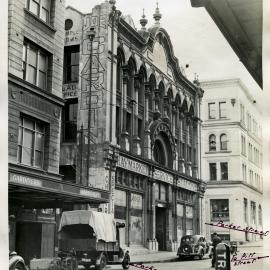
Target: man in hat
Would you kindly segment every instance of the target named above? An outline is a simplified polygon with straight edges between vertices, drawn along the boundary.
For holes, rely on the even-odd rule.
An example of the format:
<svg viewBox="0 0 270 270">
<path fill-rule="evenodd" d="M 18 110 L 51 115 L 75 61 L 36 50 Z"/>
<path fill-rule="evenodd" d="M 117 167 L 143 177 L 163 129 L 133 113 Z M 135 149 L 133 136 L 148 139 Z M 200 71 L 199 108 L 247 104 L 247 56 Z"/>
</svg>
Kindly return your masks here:
<svg viewBox="0 0 270 270">
<path fill-rule="evenodd" d="M 221 239 L 217 234 L 215 231 L 213 234 L 212 242 L 213 244 L 213 248 L 212 263 L 212 267 L 215 267 L 216 259 L 216 248 L 217 244 L 221 243 Z"/>
</svg>

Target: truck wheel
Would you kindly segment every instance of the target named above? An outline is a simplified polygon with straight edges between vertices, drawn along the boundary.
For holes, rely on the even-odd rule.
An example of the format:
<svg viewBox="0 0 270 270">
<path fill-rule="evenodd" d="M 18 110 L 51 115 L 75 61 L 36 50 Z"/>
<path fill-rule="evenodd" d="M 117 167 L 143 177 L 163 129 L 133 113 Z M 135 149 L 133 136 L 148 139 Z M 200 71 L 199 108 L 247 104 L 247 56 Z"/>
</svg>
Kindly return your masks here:
<svg viewBox="0 0 270 270">
<path fill-rule="evenodd" d="M 101 253 L 99 258 L 100 260 L 100 264 L 98 265 L 96 265 L 96 270 L 105 270 L 107 262 L 106 256 L 102 253 Z"/>
</svg>

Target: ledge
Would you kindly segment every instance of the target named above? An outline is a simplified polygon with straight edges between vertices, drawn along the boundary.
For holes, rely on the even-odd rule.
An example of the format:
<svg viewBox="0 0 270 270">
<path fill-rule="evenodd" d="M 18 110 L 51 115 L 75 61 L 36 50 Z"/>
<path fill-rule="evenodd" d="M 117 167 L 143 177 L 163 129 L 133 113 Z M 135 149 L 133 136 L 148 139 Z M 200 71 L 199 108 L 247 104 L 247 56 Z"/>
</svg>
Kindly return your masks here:
<svg viewBox="0 0 270 270">
<path fill-rule="evenodd" d="M 52 32 L 55 33 L 56 31 L 56 29 L 52 27 L 52 26 L 41 19 L 36 15 L 30 11 L 26 8 L 24 8 L 24 12 L 32 17 L 37 21 L 46 27 Z"/>
</svg>

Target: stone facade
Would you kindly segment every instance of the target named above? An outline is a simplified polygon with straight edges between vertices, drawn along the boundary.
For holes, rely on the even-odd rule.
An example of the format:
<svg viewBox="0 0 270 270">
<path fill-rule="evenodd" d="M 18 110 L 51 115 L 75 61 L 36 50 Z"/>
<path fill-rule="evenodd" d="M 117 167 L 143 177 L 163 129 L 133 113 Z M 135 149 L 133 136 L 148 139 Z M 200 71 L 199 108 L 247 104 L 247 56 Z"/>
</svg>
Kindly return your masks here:
<svg viewBox="0 0 270 270">
<path fill-rule="evenodd" d="M 262 127 L 260 122 L 261 114 L 254 99 L 249 92 L 249 91 L 239 79 L 228 79 L 226 80 L 210 81 L 202 82 L 201 85 L 205 91 L 203 100 L 202 113 L 203 124 L 202 129 L 202 176 L 207 182 L 205 197 L 205 222 L 209 223 L 215 221 L 222 220 L 226 223 L 240 226 L 245 229 L 248 225 L 259 230 L 263 229 L 262 224 L 262 197 L 263 189 L 262 166 Z M 207 226 L 203 230 L 209 238 L 214 231 L 217 231 L 224 239 L 238 242 L 253 241 L 260 240 L 260 236 L 251 233 L 247 234 L 236 231 Z"/>
<path fill-rule="evenodd" d="M 152 250 L 175 250 L 182 235 L 199 233 L 201 229 L 201 200 L 204 190 L 199 171 L 200 142 L 199 138 L 200 122 L 199 106 L 203 91 L 198 84 L 190 82 L 181 72 L 167 31 L 159 25 L 160 14 L 157 8 L 155 15 L 156 24 L 147 30 L 144 16 L 141 21 L 142 29 L 137 31 L 130 16 L 123 16 L 111 0 L 94 7 L 90 13 L 83 14 L 71 7 L 66 8 L 66 33 L 65 56 L 67 60 L 64 70 L 73 65 L 79 67 L 76 76 L 72 79 L 73 72 L 67 71 L 67 81 L 64 85 L 63 92 L 68 102 L 65 108 L 66 116 L 64 123 L 70 123 L 72 110 L 76 109 L 73 119 L 76 126 L 72 143 L 65 136 L 61 146 L 61 168 L 68 179 L 70 166 L 75 163 L 76 173 L 70 181 L 110 191 L 110 203 L 99 205 L 93 204 L 89 206 L 114 214 L 116 219 L 126 224 L 126 228 L 120 232 L 120 241 L 123 246 L 146 247 Z M 79 53 L 78 61 L 70 61 L 69 55 L 75 59 Z M 90 35 L 95 31 L 95 37 L 91 43 Z"/>
</svg>

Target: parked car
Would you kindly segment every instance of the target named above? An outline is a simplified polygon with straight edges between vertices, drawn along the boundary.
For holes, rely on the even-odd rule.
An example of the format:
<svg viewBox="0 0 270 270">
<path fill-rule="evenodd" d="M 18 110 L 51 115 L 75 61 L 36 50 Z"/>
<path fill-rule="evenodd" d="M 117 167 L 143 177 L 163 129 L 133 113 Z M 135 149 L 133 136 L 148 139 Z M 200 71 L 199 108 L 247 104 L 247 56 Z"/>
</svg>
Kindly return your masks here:
<svg viewBox="0 0 270 270">
<path fill-rule="evenodd" d="M 207 241 L 206 240 L 205 236 L 201 235 L 186 235 L 181 238 L 181 242 L 177 252 L 177 256 L 181 259 L 185 258 L 186 257 L 193 257 L 191 258 L 197 257 L 202 260 L 203 256 L 209 252 L 209 245 Z"/>
<path fill-rule="evenodd" d="M 13 252 L 9 252 L 9 270 L 26 270 L 26 268 L 24 260 L 21 256 L 17 255 L 17 254 L 14 250 Z"/>
</svg>

